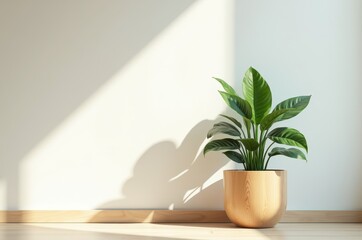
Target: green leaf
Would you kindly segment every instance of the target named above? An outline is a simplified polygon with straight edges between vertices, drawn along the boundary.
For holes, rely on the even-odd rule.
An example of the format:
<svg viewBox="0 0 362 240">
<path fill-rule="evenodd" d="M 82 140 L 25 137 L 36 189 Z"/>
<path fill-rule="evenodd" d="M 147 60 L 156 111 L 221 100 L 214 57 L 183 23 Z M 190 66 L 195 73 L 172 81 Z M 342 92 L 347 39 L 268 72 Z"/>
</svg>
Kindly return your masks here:
<svg viewBox="0 0 362 240">
<path fill-rule="evenodd" d="M 271 108 L 272 102 L 272 95 L 268 84 L 258 72 L 254 68 L 250 67 L 247 71 L 244 76 L 243 83 L 243 92 L 247 102 L 251 105 L 252 111 L 252 118 L 254 123 L 258 125 L 266 114 L 268 114 Z"/>
<path fill-rule="evenodd" d="M 273 148 L 271 152 L 269 154 L 270 157 L 278 155 L 283 155 L 288 157 L 293 158 L 299 159 L 306 160 L 306 157 L 304 153 L 298 149 L 294 148 L 289 148 L 289 149 L 278 147 L 274 148 Z"/>
<path fill-rule="evenodd" d="M 298 131 L 298 130 L 292 128 L 280 127 L 282 128 L 277 128 L 272 131 L 268 134 L 268 138 L 273 141 L 277 143 L 283 144 L 291 146 L 295 146 L 300 147 L 304 149 L 308 152 L 308 148 L 306 140 L 303 134 Z"/>
<path fill-rule="evenodd" d="M 247 139 L 240 139 L 239 141 L 244 145 L 245 149 L 246 149 L 250 151 L 254 151 L 259 148 L 259 144 L 255 139 L 249 138 Z"/>
<path fill-rule="evenodd" d="M 214 124 L 213 128 L 210 129 L 207 135 L 207 138 L 209 138 L 216 134 L 223 133 L 223 134 L 227 134 L 233 136 L 240 136 L 240 132 L 236 127 L 229 123 L 225 122 L 219 122 L 221 123 Z"/>
<path fill-rule="evenodd" d="M 243 120 L 247 130 L 247 132 L 249 132 L 251 128 L 251 121 L 248 119 L 244 117 L 243 116 Z"/>
<path fill-rule="evenodd" d="M 230 108 L 231 108 L 239 114 L 244 117 L 251 119 L 252 115 L 252 111 L 249 103 L 243 99 L 239 97 L 225 92 L 219 91 L 224 100 Z"/>
<path fill-rule="evenodd" d="M 265 116 L 262 120 L 260 124 L 260 129 L 263 131 L 268 129 L 273 125 L 277 118 L 288 111 L 290 111 L 287 109 L 278 109 L 280 110 L 275 110 L 269 114 Z"/>
<path fill-rule="evenodd" d="M 241 154 L 234 151 L 227 151 L 223 153 L 230 159 L 235 162 L 240 163 L 245 163 L 245 159 L 244 158 Z"/>
<path fill-rule="evenodd" d="M 289 119 L 297 115 L 308 106 L 311 96 L 300 96 L 296 97 L 290 98 L 280 103 L 275 107 L 274 111 L 282 109 L 289 109 L 289 111 L 282 115 L 278 117 L 276 121 L 280 121 L 284 120 Z"/>
<path fill-rule="evenodd" d="M 237 140 L 229 138 L 224 138 L 226 139 L 221 139 L 210 141 L 204 148 L 204 152 L 203 150 L 204 156 L 207 152 L 211 151 L 230 150 L 238 149 L 240 148 L 240 144 Z"/>
<path fill-rule="evenodd" d="M 237 95 L 236 91 L 227 83 L 223 80 L 221 80 L 223 79 L 212 77 L 220 83 L 226 92 L 232 95 Z"/>
<path fill-rule="evenodd" d="M 242 127 L 241 123 L 234 118 L 226 115 L 221 114 L 219 115 L 225 118 L 226 118 L 232 122 L 241 129 Z"/>
</svg>

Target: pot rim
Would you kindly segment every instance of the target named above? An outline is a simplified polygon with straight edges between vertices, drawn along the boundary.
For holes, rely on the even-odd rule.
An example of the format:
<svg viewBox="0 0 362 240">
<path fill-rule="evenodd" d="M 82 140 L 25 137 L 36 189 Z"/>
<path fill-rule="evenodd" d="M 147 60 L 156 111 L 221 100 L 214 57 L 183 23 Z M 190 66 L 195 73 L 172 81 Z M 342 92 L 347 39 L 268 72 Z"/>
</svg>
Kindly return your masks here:
<svg viewBox="0 0 362 240">
<path fill-rule="evenodd" d="M 280 169 L 274 169 L 258 170 L 252 170 L 236 169 L 230 169 L 228 170 L 222 170 L 225 172 L 272 172 L 270 171 L 277 172 L 286 172 L 286 170 Z"/>
</svg>

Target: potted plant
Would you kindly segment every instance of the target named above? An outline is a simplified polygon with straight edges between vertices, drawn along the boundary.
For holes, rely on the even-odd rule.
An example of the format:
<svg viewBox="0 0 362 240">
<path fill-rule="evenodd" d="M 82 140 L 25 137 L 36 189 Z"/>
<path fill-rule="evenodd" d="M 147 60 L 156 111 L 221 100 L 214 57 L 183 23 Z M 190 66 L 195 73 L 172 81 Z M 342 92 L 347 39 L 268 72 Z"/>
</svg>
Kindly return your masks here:
<svg viewBox="0 0 362 240">
<path fill-rule="evenodd" d="M 238 226 L 254 228 L 273 227 L 280 219 L 286 208 L 286 170 L 268 170 L 268 163 L 272 157 L 280 155 L 298 159 L 306 160 L 306 156 L 301 149 L 308 153 L 307 142 L 303 134 L 296 129 L 285 127 L 279 127 L 272 129 L 274 123 L 289 119 L 299 114 L 309 103 L 311 96 L 301 96 L 290 98 L 276 105 L 271 112 L 272 96 L 269 86 L 257 70 L 251 67 L 245 73 L 242 83 L 242 89 L 245 99 L 239 96 L 231 86 L 222 79 L 215 78 L 225 90 L 219 92 L 227 105 L 239 115 L 240 120 L 226 115 L 220 115 L 227 120 L 215 124 L 206 135 L 208 139 L 213 138 L 204 147 L 204 154 L 213 151 L 222 151 L 230 160 L 243 165 L 244 170 L 224 170 L 224 184 L 225 210 L 230 220 Z M 271 147 L 275 144 L 280 144 L 292 146 L 292 148 L 286 148 L 279 146 Z M 220 139 L 214 139 L 216 135 L 224 137 Z"/>
</svg>

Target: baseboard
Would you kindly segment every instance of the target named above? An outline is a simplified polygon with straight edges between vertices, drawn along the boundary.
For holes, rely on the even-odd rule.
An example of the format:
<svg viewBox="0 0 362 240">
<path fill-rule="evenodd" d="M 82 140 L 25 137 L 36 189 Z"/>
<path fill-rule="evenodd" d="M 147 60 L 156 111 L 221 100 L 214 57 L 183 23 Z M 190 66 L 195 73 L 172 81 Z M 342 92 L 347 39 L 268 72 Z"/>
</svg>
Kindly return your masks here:
<svg viewBox="0 0 362 240">
<path fill-rule="evenodd" d="M 220 223 L 229 221 L 224 211 L 214 210 L 205 211 L 183 210 L 69 210 L 59 211 L 37 210 L 27 210 L 23 211 L 0 211 L 0 223 L 52 223 L 56 222 L 67 223 Z M 319 222 L 324 223 L 328 222 L 349 223 L 362 223 L 362 211 L 287 211 L 280 222 L 291 223 L 312 223 Z"/>
<path fill-rule="evenodd" d="M 292 223 L 330 223 L 334 222 L 339 223 L 362 223 L 362 211 L 330 211 L 332 210 L 324 211 L 309 211 L 302 210 L 298 211 L 287 211 L 282 218 L 281 222 Z"/>
</svg>

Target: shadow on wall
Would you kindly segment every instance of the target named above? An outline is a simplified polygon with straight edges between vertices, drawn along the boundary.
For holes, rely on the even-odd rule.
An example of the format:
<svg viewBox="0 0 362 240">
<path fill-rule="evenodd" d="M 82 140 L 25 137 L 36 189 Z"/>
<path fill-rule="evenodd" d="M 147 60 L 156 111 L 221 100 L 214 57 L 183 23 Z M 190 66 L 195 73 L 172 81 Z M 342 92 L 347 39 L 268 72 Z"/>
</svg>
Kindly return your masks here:
<svg viewBox="0 0 362 240">
<path fill-rule="evenodd" d="M 360 205 L 358 210 L 362 210 L 362 174 L 359 174 L 358 173 L 359 179 L 359 186 L 360 184 L 359 191 L 359 197 L 357 201 L 359 200 Z M 356 60 L 356 65 L 359 66 L 362 61 L 362 44 L 359 44 L 359 52 L 358 56 Z M 360 173 L 362 172 L 362 157 L 359 153 L 358 155 L 359 157 L 360 169 Z M 359 136 L 361 136 L 360 140 L 361 138 L 362 140 L 362 122 L 360 122 L 359 131 Z M 362 69 L 359 67 L 358 67 L 360 75 L 359 73 L 359 77 L 360 76 L 362 75 Z M 361 22 L 362 20 L 362 14 L 360 14 L 358 15 L 360 20 L 358 21 Z M 362 97 L 359 93 L 359 102 L 361 102 L 362 101 Z M 360 85 L 359 83 L 360 88 L 358 89 L 362 89 L 362 85 L 360 81 L 359 80 Z M 360 1 L 359 3 L 360 9 L 362 9 L 362 5 Z M 360 31 L 360 42 L 362 39 L 362 34 Z M 359 118 L 362 119 L 362 117 Z M 358 182 L 358 179 L 357 180 Z"/>
<path fill-rule="evenodd" d="M 157 0 L 150 1 L 134 0 L 100 1 L 46 1 L 36 0 L 29 2 L 25 1 L 21 2 L 5 1 L 0 2 L 0 67 L 0 107 L 1 111 L 0 138 L 0 181 L 5 182 L 5 209 L 10 210 L 20 208 L 19 164 L 23 157 L 58 125 L 119 70 L 160 32 L 196 0 L 183 0 L 179 1 Z M 170 143 L 164 142 L 155 148 L 171 148 Z"/>
<path fill-rule="evenodd" d="M 217 181 L 206 187 L 205 182 L 224 165 L 229 161 L 211 157 L 205 158 L 199 150 L 205 139 L 205 135 L 215 121 L 204 120 L 191 129 L 178 148 L 173 142 L 167 141 L 159 142 L 148 149 L 140 158 L 137 162 L 134 169 L 133 176 L 123 185 L 122 192 L 123 198 L 115 200 L 103 204 L 97 209 L 118 209 L 127 206 L 127 208 L 144 208 L 145 201 L 152 203 L 157 203 L 157 206 L 147 205 L 150 208 L 156 209 L 159 206 L 169 206 L 169 209 L 186 209 L 191 207 L 201 209 L 209 209 L 206 199 L 212 199 L 212 202 L 223 202 L 223 185 L 222 180 Z"/>
</svg>

